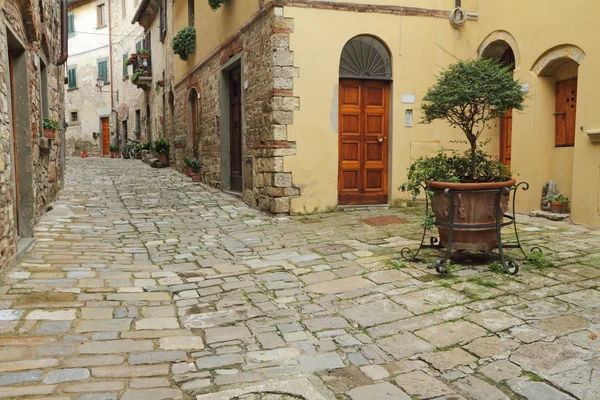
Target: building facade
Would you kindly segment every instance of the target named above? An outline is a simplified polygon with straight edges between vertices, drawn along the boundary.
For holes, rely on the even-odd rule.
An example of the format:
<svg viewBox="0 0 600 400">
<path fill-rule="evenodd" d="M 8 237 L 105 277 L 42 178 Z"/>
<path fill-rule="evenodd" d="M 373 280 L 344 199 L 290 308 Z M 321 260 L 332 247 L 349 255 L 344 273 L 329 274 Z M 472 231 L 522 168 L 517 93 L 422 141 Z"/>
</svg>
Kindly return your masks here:
<svg viewBox="0 0 600 400">
<path fill-rule="evenodd" d="M 600 5 L 583 1 L 551 8 L 541 1 L 527 2 L 526 7 L 515 0 L 496 2 L 476 0 L 390 0 L 382 2 L 352 0 L 333 2 L 323 0 L 226 2 L 214 12 L 204 0 L 174 3 L 174 33 L 188 25 L 196 27 L 196 51 L 185 62 L 175 57 L 174 68 L 176 118 L 172 135 L 187 135 L 203 162 L 202 173 L 205 183 L 241 194 L 248 204 L 275 213 L 307 213 L 358 204 L 392 204 L 408 197 L 398 189 L 405 180 L 408 166 L 417 158 L 443 148 L 462 148 L 463 134 L 440 123 L 420 125 L 420 101 L 440 70 L 458 59 L 486 57 L 513 64 L 515 79 L 520 79 L 529 95 L 524 112 L 509 113 L 485 131 L 486 150 L 511 165 L 519 180 L 530 182 L 531 189 L 519 195 L 517 207 L 520 212 L 539 209 L 542 188 L 549 179 L 557 182 L 559 191 L 571 198 L 572 220 L 600 227 L 600 124 L 592 96 L 600 81 L 593 76 L 600 53 L 593 44 L 592 23 L 582 25 L 579 16 L 590 18 L 600 12 Z"/>
<path fill-rule="evenodd" d="M 54 199 L 61 186 L 64 161 L 64 90 L 65 70 L 63 65 L 67 58 L 66 2 L 42 1 L 24 1 L 2 0 L 0 4 L 0 268 L 6 267 L 32 242 L 34 225 Z M 50 119 L 59 125 L 52 139 L 45 138 L 43 131 L 43 119 Z"/>
</svg>

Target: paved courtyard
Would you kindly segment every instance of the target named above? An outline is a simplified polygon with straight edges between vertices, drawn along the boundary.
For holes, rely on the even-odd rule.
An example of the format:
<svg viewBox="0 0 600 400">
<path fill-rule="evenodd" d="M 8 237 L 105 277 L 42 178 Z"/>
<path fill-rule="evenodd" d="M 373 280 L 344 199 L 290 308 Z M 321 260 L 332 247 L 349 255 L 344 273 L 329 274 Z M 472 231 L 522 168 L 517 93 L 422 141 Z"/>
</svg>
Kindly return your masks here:
<svg viewBox="0 0 600 400">
<path fill-rule="evenodd" d="M 600 399 L 600 230 L 524 217 L 518 229 L 527 247 L 540 246 L 556 267 L 542 268 L 530 264 L 513 278 L 466 259 L 450 276 L 441 277 L 428 267 L 433 255 L 421 263 L 400 261 L 400 249 L 420 239 L 419 210 L 410 208 L 357 210 L 308 216 L 272 217 L 251 209 L 232 196 L 196 183 L 170 169 L 154 170 L 137 160 L 69 159 L 65 187 L 56 203 L 37 225 L 35 244 L 19 264 L 3 272 L 0 288 L 0 398 L 108 400 L 115 399 L 283 400 L 512 399 Z M 394 217 L 389 225 L 367 224 L 380 216 Z"/>
</svg>

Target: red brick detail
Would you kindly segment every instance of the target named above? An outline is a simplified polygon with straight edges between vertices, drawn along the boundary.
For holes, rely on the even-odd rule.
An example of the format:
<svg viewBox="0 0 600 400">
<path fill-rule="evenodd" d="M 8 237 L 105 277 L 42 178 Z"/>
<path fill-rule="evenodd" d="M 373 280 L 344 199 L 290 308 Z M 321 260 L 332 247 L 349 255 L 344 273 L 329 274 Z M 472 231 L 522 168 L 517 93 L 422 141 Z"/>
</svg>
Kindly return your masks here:
<svg viewBox="0 0 600 400">
<path fill-rule="evenodd" d="M 287 89 L 274 89 L 273 92 L 273 97 L 294 97 L 293 92 L 293 90 Z"/>
<path fill-rule="evenodd" d="M 281 141 L 272 141 L 268 142 L 264 142 L 252 143 L 248 144 L 248 148 L 253 149 L 269 149 L 290 148 L 294 148 L 296 147 L 295 142 Z"/>
</svg>

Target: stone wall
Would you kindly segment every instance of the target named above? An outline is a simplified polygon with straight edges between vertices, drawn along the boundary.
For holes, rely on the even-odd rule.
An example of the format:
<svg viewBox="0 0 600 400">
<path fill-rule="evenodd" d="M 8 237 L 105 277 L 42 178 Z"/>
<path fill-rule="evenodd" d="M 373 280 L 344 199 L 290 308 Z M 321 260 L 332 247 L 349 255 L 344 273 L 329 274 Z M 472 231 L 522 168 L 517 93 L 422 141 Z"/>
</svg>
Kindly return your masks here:
<svg viewBox="0 0 600 400">
<path fill-rule="evenodd" d="M 202 163 L 202 181 L 214 187 L 226 187 L 228 183 L 222 176 L 222 154 L 227 155 L 229 150 L 222 148 L 222 135 L 227 135 L 222 126 L 230 116 L 228 106 L 223 104 L 225 70 L 238 57 L 242 67 L 242 82 L 247 82 L 242 89 L 242 130 L 244 181 L 243 198 L 249 205 L 277 214 L 290 212 L 290 196 L 299 195 L 299 190 L 293 186 L 291 173 L 284 171 L 283 156 L 296 154 L 295 144 L 287 141 L 287 125 L 293 123 L 293 111 L 299 107 L 299 99 L 292 95 L 293 79 L 299 73 L 293 66 L 293 55 L 289 50 L 289 33 L 293 28 L 293 21 L 283 18 L 283 8 L 268 5 L 218 48 L 207 60 L 177 83 L 175 92 L 176 110 L 181 110 L 181 115 L 176 118 L 173 135 L 184 136 L 199 135 L 199 152 Z M 193 87 L 200 93 L 199 122 L 199 133 L 189 132 L 188 95 Z"/>
<path fill-rule="evenodd" d="M 24 122 L 29 129 L 20 130 L 17 135 L 25 135 L 25 151 L 16 154 L 27 160 L 26 170 L 31 182 L 30 187 L 20 188 L 24 195 L 19 203 L 27 201 L 32 205 L 32 211 L 26 215 L 30 226 L 37 222 L 55 197 L 62 184 L 62 174 L 61 153 L 64 136 L 62 125 L 64 118 L 64 67 L 55 65 L 61 48 L 60 37 L 60 4 L 51 0 L 29 1 L 3 0 L 0 4 L 0 268 L 5 268 L 16 256 L 17 223 L 15 213 L 15 170 L 14 166 L 12 120 L 8 55 L 8 29 L 12 33 L 23 48 L 27 69 L 26 73 L 29 99 L 29 110 L 17 110 L 19 116 L 25 115 Z M 44 63 L 47 77 L 46 99 L 47 117 L 60 122 L 62 127 L 56 132 L 54 140 L 43 139 L 42 122 L 42 67 Z"/>
</svg>

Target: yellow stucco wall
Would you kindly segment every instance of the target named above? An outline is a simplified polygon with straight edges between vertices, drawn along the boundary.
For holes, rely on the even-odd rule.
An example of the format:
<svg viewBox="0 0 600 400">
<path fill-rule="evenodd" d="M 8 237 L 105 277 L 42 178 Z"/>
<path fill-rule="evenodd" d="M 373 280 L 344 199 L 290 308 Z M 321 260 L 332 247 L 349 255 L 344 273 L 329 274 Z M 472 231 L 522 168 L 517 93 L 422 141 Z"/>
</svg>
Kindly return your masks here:
<svg viewBox="0 0 600 400">
<path fill-rule="evenodd" d="M 559 189 L 571 198 L 572 221 L 600 227 L 600 145 L 593 145 L 584 131 L 600 128 L 600 116 L 597 105 L 597 95 L 600 91 L 600 79 L 597 73 L 600 69 L 600 50 L 597 44 L 597 30 L 595 17 L 600 14 L 600 2 L 579 0 L 548 6 L 548 2 L 536 1 L 504 0 L 500 2 L 479 0 L 477 5 L 479 14 L 477 25 L 480 41 L 495 30 L 506 30 L 514 37 L 519 47 L 521 62 L 514 76 L 530 84 L 530 97 L 524 112 L 513 115 L 512 162 L 520 180 L 528 181 L 532 185 L 530 191 L 519 195 L 519 211 L 539 209 L 540 191 L 545 182 L 551 179 L 557 181 Z M 551 48 L 565 44 L 571 44 L 580 47 L 586 54 L 577 71 L 578 79 L 577 114 L 574 148 L 554 148 L 555 81 L 573 76 L 573 67 L 566 66 L 553 77 L 539 77 L 531 71 L 538 58 Z"/>
<path fill-rule="evenodd" d="M 186 73 L 194 69 L 200 62 L 238 29 L 259 10 L 258 0 L 247 0 L 227 2 L 215 12 L 210 8 L 207 0 L 194 0 L 195 8 L 194 17 L 195 15 L 194 26 L 196 30 L 196 51 L 184 62 L 174 55 L 174 78 L 175 82 L 179 81 Z M 183 0 L 174 2 L 174 33 L 188 25 L 188 2 Z"/>
<path fill-rule="evenodd" d="M 294 96 L 300 96 L 300 110 L 295 112 L 293 125 L 288 127 L 288 140 L 297 142 L 297 156 L 284 157 L 284 170 L 292 172 L 294 184 L 301 189 L 301 197 L 292 199 L 292 212 L 305 213 L 337 206 L 338 156 L 338 105 L 339 60 L 342 49 L 348 40 L 360 34 L 368 34 L 380 38 L 388 47 L 392 55 L 393 72 L 389 158 L 390 190 L 392 201 L 407 195 L 396 189 L 406 180 L 406 171 L 412 159 L 441 147 L 460 147 L 449 140 L 463 140 L 464 135 L 440 122 L 429 125 L 417 124 L 420 119 L 419 104 L 426 89 L 434 83 L 436 74 L 445 66 L 460 58 L 472 57 L 476 49 L 477 33 L 475 22 L 469 22 L 461 29 L 459 39 L 447 19 L 439 18 L 401 16 L 376 13 L 361 13 L 285 7 L 284 16 L 294 19 L 294 31 L 290 39 L 290 47 L 294 54 L 294 65 L 299 68 L 300 76 L 294 80 Z M 407 108 L 414 109 L 414 127 L 404 127 L 404 115 Z M 488 131 L 485 136 L 494 138 L 489 150 L 497 154 L 497 131 Z M 402 104 L 404 94 L 413 94 L 416 98 L 415 104 Z M 431 2 L 453 6 L 453 1 Z"/>
</svg>

